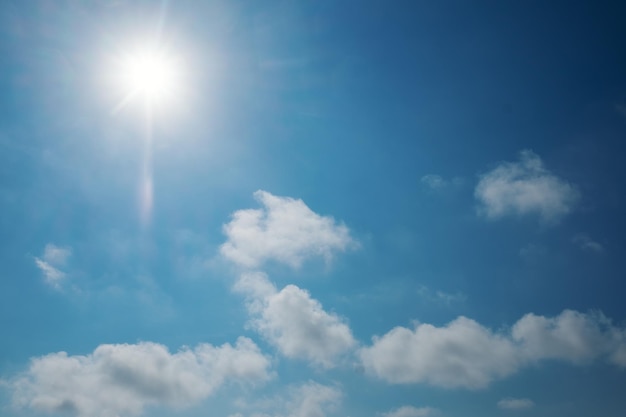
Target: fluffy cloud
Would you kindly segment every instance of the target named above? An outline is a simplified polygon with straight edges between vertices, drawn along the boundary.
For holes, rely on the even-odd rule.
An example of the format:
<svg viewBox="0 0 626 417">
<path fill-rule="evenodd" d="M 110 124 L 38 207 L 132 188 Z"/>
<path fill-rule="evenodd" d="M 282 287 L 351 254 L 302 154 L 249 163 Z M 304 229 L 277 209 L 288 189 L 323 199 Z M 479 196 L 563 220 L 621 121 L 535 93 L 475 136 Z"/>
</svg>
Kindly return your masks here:
<svg viewBox="0 0 626 417">
<path fill-rule="evenodd" d="M 54 413 L 69 413 L 82 417 L 116 417 L 120 415 L 140 415 L 145 406 L 164 405 L 179 407 L 189 406 L 211 395 L 220 385 L 229 380 L 244 383 L 258 383 L 268 380 L 270 362 L 250 339 L 240 337 L 234 346 L 227 344 L 218 347 L 207 344 L 200 344 L 193 350 L 185 348 L 172 355 L 164 345 L 147 342 L 135 344 L 101 345 L 91 354 L 83 356 L 68 356 L 64 351 L 32 359 L 28 370 L 8 383 L 13 390 L 13 404 L 19 408 L 28 407 L 38 411 Z"/>
<path fill-rule="evenodd" d="M 429 417 L 438 414 L 437 410 L 433 408 L 429 407 L 423 407 L 419 408 L 412 406 L 403 406 L 398 408 L 382 414 L 385 417 Z"/>
<path fill-rule="evenodd" d="M 611 325 L 610 321 L 600 313 L 585 314 L 570 310 L 565 310 L 558 316 L 551 318 L 528 314 L 521 318 L 512 328 L 512 337 L 520 346 L 520 351 L 524 358 L 533 361 L 544 359 L 557 359 L 579 364 L 589 363 L 601 356 L 617 352 L 623 342 L 616 337 L 621 331 Z"/>
<path fill-rule="evenodd" d="M 497 403 L 497 406 L 502 409 L 511 410 L 517 410 L 528 409 L 534 407 L 534 403 L 532 400 L 523 398 L 522 399 L 514 398 L 504 398 Z"/>
<path fill-rule="evenodd" d="M 314 212 L 301 200 L 276 196 L 264 191 L 254 192 L 255 199 L 264 206 L 260 209 L 249 209 L 236 211 L 232 216 L 232 221 L 222 228 L 228 240 L 220 247 L 221 254 L 232 262 L 245 267 L 254 268 L 269 260 L 281 262 L 297 268 L 308 258 L 315 256 L 321 256 L 327 260 L 331 259 L 334 252 L 346 250 L 355 243 L 345 225 L 336 223 L 333 218 L 319 215 Z"/>
<path fill-rule="evenodd" d="M 507 338 L 493 333 L 476 322 L 464 317 L 460 317 L 443 327 L 437 327 L 427 324 L 418 324 L 413 330 L 402 327 L 396 327 L 382 337 L 374 339 L 373 345 L 360 351 L 361 359 L 366 371 L 392 383 L 425 383 L 450 388 L 454 387 L 477 388 L 485 387 L 491 380 L 506 376 L 514 372 L 519 365 L 514 344 Z"/>
<path fill-rule="evenodd" d="M 43 255 L 40 257 L 35 257 L 35 264 L 42 272 L 46 283 L 56 289 L 60 289 L 63 280 L 64 280 L 67 274 L 60 269 L 61 268 L 66 265 L 68 259 L 71 255 L 71 249 L 57 246 L 50 243 L 45 246 Z"/>
<path fill-rule="evenodd" d="M 490 219 L 496 219 L 508 215 L 515 215 L 538 214 L 543 221 L 549 222 L 557 220 L 571 211 L 572 207 L 579 199 L 579 194 L 576 188 L 553 174 L 545 168 L 540 158 L 531 151 L 527 150 L 520 153 L 520 162 L 505 162 L 486 174 L 482 176 L 475 190 L 475 196 L 480 205 L 480 211 Z"/>
<path fill-rule="evenodd" d="M 587 364 L 601 357 L 620 367 L 626 367 L 626 330 L 613 326 L 609 320 L 600 313 L 585 314 L 565 309 L 559 316 L 551 318 L 528 314 L 515 323 L 509 332 L 494 332 L 474 321 L 461 316 L 444 327 L 437 327 L 427 324 L 417 324 L 414 329 L 397 327 L 381 337 L 374 337 L 372 346 L 361 349 L 359 355 L 365 371 L 391 383 L 426 383 L 447 388 L 460 387 L 472 389 L 483 388 L 494 380 L 505 377 L 517 371 L 522 367 L 548 359 L 565 361 L 577 365 Z"/>
<path fill-rule="evenodd" d="M 337 357 L 352 348 L 355 342 L 349 327 L 336 315 L 325 311 L 319 301 L 312 298 L 308 292 L 294 285 L 289 285 L 278 291 L 267 279 L 265 273 L 245 273 L 235 285 L 234 290 L 248 296 L 247 308 L 252 316 L 251 325 L 284 355 L 291 358 L 302 358 L 326 368 L 334 366 Z"/>
</svg>

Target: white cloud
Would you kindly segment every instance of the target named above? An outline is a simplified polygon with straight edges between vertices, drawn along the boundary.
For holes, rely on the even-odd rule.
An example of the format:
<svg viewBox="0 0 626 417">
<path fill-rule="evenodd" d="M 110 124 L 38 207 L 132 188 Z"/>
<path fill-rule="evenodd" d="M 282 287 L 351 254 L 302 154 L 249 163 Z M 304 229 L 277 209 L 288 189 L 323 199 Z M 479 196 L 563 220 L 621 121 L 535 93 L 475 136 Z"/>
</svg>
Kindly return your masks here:
<svg viewBox="0 0 626 417">
<path fill-rule="evenodd" d="M 176 407 L 190 406 L 209 396 L 221 385 L 227 381 L 255 384 L 268 380 L 271 376 L 268 370 L 270 362 L 250 339 L 241 336 L 234 346 L 227 344 L 217 347 L 207 344 L 200 344 L 194 349 L 184 348 L 172 355 L 164 345 L 148 342 L 133 344 L 101 345 L 92 353 L 84 356 L 68 356 L 64 351 L 32 359 L 28 370 L 8 383 L 13 390 L 13 404 L 19 408 L 28 407 L 40 412 L 59 413 L 64 412 L 83 417 L 116 417 L 120 415 L 139 415 L 147 405 L 166 405 Z"/>
<path fill-rule="evenodd" d="M 288 417 L 325 417 L 328 411 L 335 409 L 341 400 L 342 394 L 340 390 L 336 388 L 310 381 L 291 391 L 291 399 L 288 404 Z"/>
<path fill-rule="evenodd" d="M 590 252 L 598 253 L 599 254 L 604 252 L 604 247 L 599 243 L 593 240 L 588 236 L 584 234 L 577 234 L 572 240 L 575 244 L 579 246 L 582 250 Z"/>
<path fill-rule="evenodd" d="M 479 209 L 487 218 L 496 219 L 508 215 L 517 215 L 538 214 L 543 221 L 550 222 L 556 221 L 570 212 L 573 206 L 579 200 L 579 193 L 576 188 L 553 174 L 545 168 L 539 156 L 529 150 L 521 151 L 519 162 L 505 162 L 486 174 L 482 176 L 475 190 L 475 196 L 480 205 Z"/>
<path fill-rule="evenodd" d="M 240 210 L 233 213 L 231 222 L 222 227 L 228 240 L 219 248 L 222 255 L 238 265 L 250 268 L 257 267 L 269 260 L 278 261 L 297 268 L 308 258 L 318 256 L 330 260 L 334 252 L 346 250 L 355 243 L 345 225 L 336 223 L 332 217 L 317 215 L 301 200 L 276 196 L 260 190 L 254 193 L 255 199 L 264 206 L 260 209 L 252 209 Z"/>
<path fill-rule="evenodd" d="M 244 274 L 235 285 L 234 290 L 248 296 L 247 306 L 252 318 L 250 325 L 287 357 L 305 359 L 326 368 L 333 367 L 338 357 L 349 350 L 356 344 L 349 327 L 339 316 L 325 311 L 319 301 L 312 298 L 308 292 L 294 285 L 288 285 L 279 291 L 267 279 L 265 274 L 257 272 Z"/>
<path fill-rule="evenodd" d="M 437 327 L 427 324 L 418 324 L 413 330 L 402 327 L 396 327 L 380 338 L 374 338 L 373 346 L 360 350 L 360 356 L 366 371 L 391 383 L 423 383 L 450 388 L 463 387 L 472 389 L 485 387 L 493 380 L 512 374 L 519 365 L 515 347 L 511 341 L 505 337 L 493 333 L 476 322 L 464 317 L 460 317 L 443 327 Z"/>
<path fill-rule="evenodd" d="M 528 314 L 521 318 L 513 327 L 511 333 L 514 340 L 520 343 L 520 350 L 524 357 L 531 360 L 554 359 L 563 360 L 578 364 L 589 363 L 598 357 L 615 349 L 615 341 L 612 334 L 614 330 L 607 319 L 599 313 L 585 314 L 570 310 L 565 310 L 559 315 L 553 318 Z"/>
<path fill-rule="evenodd" d="M 524 398 L 519 399 L 517 398 L 504 398 L 497 403 L 497 406 L 502 409 L 511 410 L 517 410 L 528 409 L 534 407 L 534 403 L 532 400 Z"/>
<path fill-rule="evenodd" d="M 62 280 L 66 277 L 66 274 L 62 271 L 54 267 L 48 263 L 36 257 L 35 262 L 36 266 L 41 270 L 44 276 L 44 281 L 49 285 L 56 289 L 60 289 Z"/>
<path fill-rule="evenodd" d="M 35 264 L 40 269 L 44 276 L 44 281 L 49 285 L 56 289 L 60 289 L 63 281 L 66 277 L 66 273 L 59 269 L 66 265 L 67 261 L 71 255 L 71 249 L 57 246 L 50 243 L 45 246 L 43 255 L 41 257 L 35 257 Z"/>
<path fill-rule="evenodd" d="M 47 244 L 44 249 L 43 259 L 47 262 L 60 266 L 64 266 L 71 254 L 71 249 L 64 247 L 60 247 L 53 244 Z"/>
<path fill-rule="evenodd" d="M 492 381 L 512 374 L 521 368 L 548 359 L 566 361 L 576 365 L 583 365 L 602 358 L 620 367 L 626 367 L 626 329 L 616 327 L 601 313 L 585 314 L 565 309 L 559 316 L 551 318 L 528 314 L 516 322 L 509 332 L 494 332 L 468 318 L 460 317 L 443 327 L 437 327 L 427 324 L 417 324 L 413 330 L 402 327 L 396 327 L 381 337 L 374 337 L 372 346 L 360 349 L 359 355 L 366 372 L 393 384 L 410 383 L 424 383 L 449 388 L 460 387 L 472 389 L 483 388 Z"/>
<path fill-rule="evenodd" d="M 438 414 L 438 410 L 430 407 L 422 407 L 418 408 L 413 406 L 403 406 L 398 408 L 382 414 L 385 417 L 429 417 Z"/>
<path fill-rule="evenodd" d="M 336 387 L 325 385 L 312 381 L 307 382 L 299 385 L 291 385 L 286 388 L 286 393 L 271 398 L 267 398 L 250 402 L 243 397 L 235 402 L 238 407 L 247 410 L 255 410 L 251 413 L 247 415 L 251 417 L 325 417 L 330 413 L 336 411 L 341 401 L 343 395 L 340 389 Z M 245 415 L 241 411 L 230 417 L 242 417 Z"/>
</svg>

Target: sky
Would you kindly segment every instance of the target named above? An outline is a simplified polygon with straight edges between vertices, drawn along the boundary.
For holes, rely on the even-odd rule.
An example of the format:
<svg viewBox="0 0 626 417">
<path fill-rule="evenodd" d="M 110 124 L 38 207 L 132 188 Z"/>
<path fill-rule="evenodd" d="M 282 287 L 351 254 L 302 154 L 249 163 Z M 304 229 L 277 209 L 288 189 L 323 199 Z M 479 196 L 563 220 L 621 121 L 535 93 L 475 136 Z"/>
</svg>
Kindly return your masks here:
<svg viewBox="0 0 626 417">
<path fill-rule="evenodd" d="M 74 417 L 371 417 L 622 416 L 626 407 L 626 280 L 626 172 L 623 155 L 626 150 L 626 5 L 616 1 L 424 1 L 341 0 L 3 1 L 0 15 L 0 415 L 11 417 L 69 416 Z"/>
</svg>

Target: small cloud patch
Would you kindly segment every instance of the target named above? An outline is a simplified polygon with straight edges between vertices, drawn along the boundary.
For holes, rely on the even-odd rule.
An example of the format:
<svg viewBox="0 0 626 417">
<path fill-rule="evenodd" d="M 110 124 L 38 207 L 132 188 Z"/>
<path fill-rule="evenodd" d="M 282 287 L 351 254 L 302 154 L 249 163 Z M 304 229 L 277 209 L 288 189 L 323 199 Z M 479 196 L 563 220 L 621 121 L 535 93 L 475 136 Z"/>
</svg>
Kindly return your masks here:
<svg viewBox="0 0 626 417">
<path fill-rule="evenodd" d="M 61 268 L 65 267 L 72 253 L 71 248 L 61 247 L 50 243 L 45 246 L 44 251 L 41 257 L 35 257 L 35 265 L 39 268 L 43 275 L 45 283 L 58 290 L 62 289 L 62 283 L 65 279 L 67 275 Z"/>
<path fill-rule="evenodd" d="M 499 219 L 506 216 L 521 216 L 534 214 L 539 216 L 541 220 L 547 223 L 556 222 L 569 213 L 581 197 L 575 186 L 556 176 L 546 169 L 540 157 L 530 150 L 520 152 L 520 158 L 518 162 L 504 162 L 491 171 L 483 175 L 475 189 L 475 196 L 479 204 L 479 213 L 491 220 Z"/>
<path fill-rule="evenodd" d="M 604 247 L 599 243 L 593 240 L 588 236 L 584 234 L 578 234 L 572 239 L 573 243 L 577 245 L 580 249 L 584 251 L 593 253 L 600 254 L 604 252 Z"/>
<path fill-rule="evenodd" d="M 398 408 L 382 414 L 385 417 L 429 417 L 434 416 L 438 414 L 438 410 L 434 408 L 430 407 L 420 407 L 420 408 L 412 406 L 403 406 Z"/>
<path fill-rule="evenodd" d="M 533 401 L 529 399 L 523 398 L 504 398 L 497 403 L 498 408 L 506 410 L 518 410 L 529 409 L 535 406 Z"/>
</svg>

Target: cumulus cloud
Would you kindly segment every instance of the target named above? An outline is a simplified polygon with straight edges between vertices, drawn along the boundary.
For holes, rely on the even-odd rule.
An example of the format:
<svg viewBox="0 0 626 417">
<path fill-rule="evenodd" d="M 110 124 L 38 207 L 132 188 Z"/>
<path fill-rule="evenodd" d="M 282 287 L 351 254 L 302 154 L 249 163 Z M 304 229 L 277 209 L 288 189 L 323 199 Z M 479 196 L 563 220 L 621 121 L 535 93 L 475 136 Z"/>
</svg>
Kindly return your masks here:
<svg viewBox="0 0 626 417">
<path fill-rule="evenodd" d="M 532 400 L 524 398 L 504 398 L 497 403 L 497 406 L 502 409 L 509 410 L 519 410 L 528 409 L 534 407 L 534 403 Z"/>
<path fill-rule="evenodd" d="M 495 219 L 510 215 L 517 215 L 538 214 L 543 221 L 552 222 L 557 220 L 569 213 L 579 198 L 579 193 L 574 186 L 556 176 L 546 169 L 540 157 L 530 150 L 521 151 L 519 162 L 505 162 L 482 176 L 475 190 L 475 196 L 479 203 L 479 209 L 488 219 Z"/>
<path fill-rule="evenodd" d="M 366 372 L 393 384 L 424 383 L 449 388 L 461 387 L 471 389 L 483 388 L 493 381 L 511 375 L 523 367 L 548 359 L 565 361 L 577 365 L 587 364 L 601 358 L 620 367 L 626 367 L 626 330 L 615 326 L 601 313 L 586 314 L 565 309 L 559 316 L 549 318 L 532 314 L 525 315 L 506 332 L 495 332 L 468 318 L 460 317 L 443 327 L 437 327 L 427 324 L 418 324 L 412 329 L 397 327 L 381 337 L 374 337 L 372 345 L 361 349 L 358 354 Z"/>
<path fill-rule="evenodd" d="M 344 251 L 355 244 L 346 226 L 337 222 L 331 217 L 317 215 L 302 200 L 276 196 L 261 190 L 254 193 L 254 197 L 263 207 L 259 209 L 240 210 L 233 213 L 231 221 L 222 228 L 227 240 L 220 248 L 221 254 L 230 261 L 247 268 L 255 268 L 270 260 L 280 262 L 297 268 L 307 259 L 318 255 L 329 261 L 335 252 Z"/>
<path fill-rule="evenodd" d="M 422 407 L 418 408 L 413 406 L 403 406 L 398 408 L 382 414 L 385 417 L 429 417 L 438 414 L 438 412 L 436 409 L 429 407 Z"/>
<path fill-rule="evenodd" d="M 305 359 L 326 368 L 333 367 L 338 357 L 353 347 L 355 342 L 350 329 L 339 316 L 325 311 L 319 301 L 312 298 L 308 292 L 294 285 L 289 285 L 278 291 L 274 285 L 269 282 L 265 273 L 244 273 L 235 285 L 234 290 L 248 296 L 247 307 L 252 317 L 250 325 L 287 357 Z"/>
<path fill-rule="evenodd" d="M 65 266 L 71 254 L 71 249 L 54 245 L 55 244 L 50 243 L 45 246 L 43 254 L 41 257 L 35 257 L 35 264 L 42 272 L 46 283 L 56 289 L 60 289 L 63 281 L 66 277 L 66 273 L 60 269 Z"/>
<path fill-rule="evenodd" d="M 460 317 L 443 327 L 436 327 L 429 324 L 418 324 L 413 330 L 402 327 L 396 327 L 380 338 L 374 338 L 373 346 L 360 350 L 360 357 L 366 371 L 391 383 L 425 383 L 450 388 L 456 387 L 475 388 L 483 388 L 494 379 L 501 378 L 515 372 L 518 366 L 518 360 L 513 342 L 502 335 L 495 334 L 471 319 Z"/>
<path fill-rule="evenodd" d="M 585 314 L 570 310 L 565 310 L 558 316 L 550 318 L 533 314 L 528 314 L 521 318 L 513 327 L 511 333 L 513 339 L 520 344 L 520 352 L 524 358 L 529 360 L 554 359 L 569 361 L 575 364 L 584 364 L 589 363 L 599 357 L 614 351 L 619 347 L 620 342 L 614 336 L 620 330 L 613 327 L 608 319 L 599 313 Z"/>
<path fill-rule="evenodd" d="M 13 392 L 13 404 L 19 408 L 30 408 L 40 412 L 59 413 L 68 413 L 81 417 L 116 417 L 122 415 L 140 415 L 146 406 L 161 405 L 184 407 L 197 403 L 212 394 L 219 386 L 228 381 L 252 384 L 264 382 L 272 376 L 269 372 L 270 361 L 249 338 L 240 337 L 235 345 L 225 344 L 218 347 L 207 344 L 200 344 L 194 349 L 184 348 L 172 355 L 165 346 L 156 343 L 146 342 L 135 344 L 99 345 L 92 354 L 81 356 L 69 356 L 64 351 L 32 359 L 29 369 L 8 383 Z"/>
</svg>

